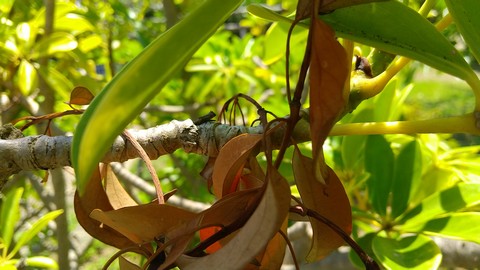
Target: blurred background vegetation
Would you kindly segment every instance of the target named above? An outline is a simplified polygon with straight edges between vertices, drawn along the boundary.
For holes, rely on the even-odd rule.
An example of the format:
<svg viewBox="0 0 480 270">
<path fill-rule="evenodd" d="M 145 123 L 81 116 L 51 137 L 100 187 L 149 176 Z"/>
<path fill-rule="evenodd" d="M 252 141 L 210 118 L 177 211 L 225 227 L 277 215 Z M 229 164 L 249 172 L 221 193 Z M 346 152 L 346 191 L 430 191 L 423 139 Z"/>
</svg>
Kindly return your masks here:
<svg viewBox="0 0 480 270">
<path fill-rule="evenodd" d="M 4 125 L 22 116 L 39 115 L 67 110 L 70 91 L 76 86 L 85 86 L 96 95 L 112 77 L 155 38 L 184 17 L 202 1 L 186 0 L 107 0 L 103 1 L 21 0 L 0 0 L 0 124 Z M 211 111 L 219 112 L 225 101 L 237 93 L 248 94 L 277 116 L 285 116 L 289 111 L 285 96 L 285 41 L 288 25 L 268 22 L 248 14 L 245 7 L 252 3 L 266 4 L 285 15 L 295 10 L 296 1 L 256 0 L 245 2 L 224 25 L 195 55 L 185 67 L 145 109 L 143 113 L 131 124 L 132 128 L 147 128 L 173 120 L 195 119 Z M 14 263 L 20 268 L 26 265 L 26 259 L 35 256 L 50 257 L 37 264 L 30 262 L 30 266 L 65 269 L 99 269 L 115 251 L 86 235 L 76 222 L 72 209 L 74 187 L 71 169 L 60 169 L 49 172 L 22 172 L 2 191 L 2 205 L 18 200 L 19 210 L 11 214 L 19 217 L 1 221 L 0 230 L 4 239 L 10 230 L 12 235 L 0 248 L 4 250 L 3 260 L 20 259 Z M 473 94 L 464 82 L 438 72 L 419 63 L 411 63 L 387 86 L 388 90 L 381 95 L 360 105 L 353 114 L 346 116 L 343 122 L 425 119 L 463 114 L 471 111 L 474 105 Z M 425 179 L 433 179 L 425 187 L 433 185 L 439 189 L 423 190 L 417 201 L 436 191 L 445 189 L 461 181 L 479 181 L 480 167 L 477 155 L 478 147 L 463 152 L 461 147 L 475 145 L 479 142 L 478 138 L 459 134 L 447 135 L 423 135 L 415 138 L 424 148 L 426 161 L 418 169 Z M 357 215 L 376 214 L 364 198 L 365 172 L 364 165 L 366 136 L 354 136 L 346 142 L 344 137 L 330 138 L 326 149 L 330 163 L 344 181 Z M 213 199 L 199 173 L 204 166 L 205 158 L 177 152 L 154 161 L 165 190 L 178 189 L 177 195 L 192 200 L 211 204 Z M 38 219 L 55 209 L 63 209 L 65 213 L 40 229 L 40 233 L 10 257 L 4 255 Z M 294 84 L 303 55 L 306 31 L 294 31 L 291 51 L 290 78 Z M 51 135 L 71 135 L 80 116 L 66 116 L 51 122 Z M 469 54 L 460 36 L 451 26 L 443 32 L 476 69 L 479 65 Z M 131 161 L 118 167 L 146 179 L 150 177 L 140 161 Z M 148 191 L 126 181 L 125 185 L 139 201 L 146 202 L 152 198 Z M 413 138 L 403 136 L 385 136 L 396 153 Z M 446 7 L 439 0 L 429 19 L 436 22 L 442 16 Z M 44 124 L 24 130 L 24 135 L 43 134 L 47 128 Z M 250 121 L 256 118 L 256 110 L 247 108 L 243 111 Z M 423 0 L 402 1 L 417 10 Z M 356 50 L 366 56 L 371 48 L 359 46 Z M 464 163 L 453 162 L 460 155 Z M 392 106 L 382 106 L 387 98 Z M 2 210 L 2 217 L 6 217 L 8 210 Z"/>
</svg>

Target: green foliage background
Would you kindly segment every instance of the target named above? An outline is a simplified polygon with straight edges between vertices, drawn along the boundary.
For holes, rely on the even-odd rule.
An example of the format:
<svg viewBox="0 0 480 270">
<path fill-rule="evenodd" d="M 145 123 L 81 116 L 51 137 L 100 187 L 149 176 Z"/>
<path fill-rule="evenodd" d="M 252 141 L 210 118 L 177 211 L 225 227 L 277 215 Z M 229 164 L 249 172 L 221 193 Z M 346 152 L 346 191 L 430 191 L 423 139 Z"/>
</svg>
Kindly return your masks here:
<svg viewBox="0 0 480 270">
<path fill-rule="evenodd" d="M 480 243 L 478 227 L 465 230 L 465 224 L 479 224 L 480 174 L 478 137 L 462 134 L 424 135 L 362 135 L 331 137 L 326 144 L 327 161 L 338 173 L 349 195 L 354 210 L 355 226 L 353 236 L 387 268 L 438 267 L 442 256 L 437 246 L 426 236 L 437 235 Z M 85 86 L 97 96 L 118 73 L 160 35 L 198 9 L 200 3 L 185 0 L 165 1 L 112 0 L 106 1 L 45 1 L 54 5 L 53 28 L 49 28 L 44 1 L 0 0 L 0 104 L 2 125 L 26 115 L 37 115 L 66 110 L 70 92 L 77 85 Z M 150 76 L 165 77 L 166 83 L 159 95 L 153 95 L 161 89 L 153 88 L 148 96 L 148 105 L 138 114 L 130 114 L 130 127 L 147 128 L 175 119 L 197 118 L 211 110 L 218 112 L 227 99 L 238 93 L 248 94 L 261 103 L 263 107 L 279 116 L 287 115 L 289 111 L 284 94 L 286 76 L 294 83 L 300 66 L 306 38 L 306 29 L 295 29 L 291 43 L 290 75 L 285 74 L 284 46 L 288 27 L 285 19 L 295 9 L 296 1 L 247 1 L 222 25 L 223 15 L 241 1 L 229 1 L 230 7 L 218 11 L 219 29 L 198 49 L 192 57 L 176 52 L 184 58 L 173 74 L 164 74 L 171 69 L 160 59 L 148 69 Z M 391 43 L 400 33 L 388 37 L 389 45 L 382 48 L 422 60 L 434 68 L 414 61 L 390 81 L 380 95 L 362 102 L 353 113 L 345 116 L 340 123 L 401 120 L 413 120 L 462 115 L 474 110 L 476 97 L 471 90 L 476 77 L 472 69 L 478 66 L 478 47 L 467 47 L 455 25 L 433 35 L 446 36 L 445 43 L 423 52 L 405 49 L 416 44 Z M 46 176 L 41 171 L 31 175 L 21 174 L 4 191 L 2 206 L 17 198 L 22 209 L 9 225 L 3 220 L 1 230 L 5 253 L 9 245 L 5 245 L 6 237 L 19 243 L 26 230 L 20 229 L 12 236 L 12 229 L 29 220 L 38 220 L 41 216 L 57 207 L 45 207 L 50 203 L 61 208 L 71 206 L 71 197 L 65 195 L 63 199 L 48 197 L 38 188 L 38 180 Z M 199 174 L 204 164 L 205 158 L 178 152 L 156 160 L 155 164 L 165 190 L 178 189 L 178 194 L 189 199 L 210 203 L 212 198 Z M 27 245 L 22 257 L 49 256 L 55 252 L 56 242 L 52 228 L 43 228 L 41 236 Z M 346 9 L 344 13 L 339 12 L 324 16 L 341 36 L 378 47 L 386 41 L 349 35 L 351 29 L 335 24 L 335 16 L 344 16 L 356 22 L 358 14 Z M 103 245 L 94 242 L 78 259 L 79 264 L 95 270 L 109 255 L 96 256 Z M 79 116 L 68 116 L 53 121 L 53 135 L 71 134 L 78 128 Z M 246 6 L 251 4 L 267 4 L 278 12 L 278 16 L 263 16 L 278 23 L 247 14 Z M 457 1 L 437 1 L 427 19 L 435 23 L 441 20 L 447 6 L 456 10 Z M 393 1 L 392 5 L 409 5 L 412 9 L 405 10 L 405 16 L 412 16 L 423 1 Z M 479 35 L 471 25 L 461 23 L 466 42 L 474 42 Z M 147 172 L 135 160 L 126 165 L 139 176 L 148 177 Z M 73 232 L 77 226 L 70 211 L 65 212 L 67 223 L 66 232 Z M 355 51 L 367 57 L 373 49 L 359 44 Z M 254 108 L 245 108 L 244 112 L 249 122 L 257 118 Z M 441 60 L 453 44 L 460 54 Z M 136 91 L 143 91 L 149 86 L 139 78 L 130 85 L 138 84 Z M 26 135 L 44 133 L 45 126 L 25 130 Z M 151 198 L 143 192 L 130 187 L 144 203 Z M 127 103 L 109 103 L 120 111 L 130 107 Z M 416 258 L 421 260 L 417 265 L 404 264 Z M 361 23 L 351 23 L 359 27 L 368 27 L 368 22 Z M 422 31 L 430 33 L 432 27 L 426 25 Z M 445 73 L 452 74 L 466 81 L 457 80 Z M 358 258 L 352 255 L 352 261 L 358 265 Z M 366 7 L 359 6 L 360 12 L 367 12 Z M 174 37 L 167 42 L 182 42 Z M 387 21 L 386 14 L 377 20 Z M 465 6 L 476 4 L 468 0 Z M 199 19 L 206 14 L 196 13 Z M 9 214 L 2 208 L 2 215 Z M 384 27 L 384 33 L 392 30 Z"/>
</svg>

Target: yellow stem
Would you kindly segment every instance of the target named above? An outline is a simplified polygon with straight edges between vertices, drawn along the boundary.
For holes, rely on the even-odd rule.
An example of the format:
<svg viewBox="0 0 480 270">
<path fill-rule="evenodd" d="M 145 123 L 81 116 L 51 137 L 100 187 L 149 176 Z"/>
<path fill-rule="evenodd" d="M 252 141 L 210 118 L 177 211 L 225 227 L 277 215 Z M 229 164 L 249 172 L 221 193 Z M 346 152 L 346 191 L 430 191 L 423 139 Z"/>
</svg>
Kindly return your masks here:
<svg viewBox="0 0 480 270">
<path fill-rule="evenodd" d="M 334 126 L 329 135 L 331 136 L 354 135 L 388 134 L 407 134 L 430 133 L 466 133 L 480 135 L 480 131 L 477 127 L 476 118 L 473 113 L 460 116 L 436 119 L 409 121 L 375 122 L 363 123 L 357 123 L 341 124 Z"/>
</svg>

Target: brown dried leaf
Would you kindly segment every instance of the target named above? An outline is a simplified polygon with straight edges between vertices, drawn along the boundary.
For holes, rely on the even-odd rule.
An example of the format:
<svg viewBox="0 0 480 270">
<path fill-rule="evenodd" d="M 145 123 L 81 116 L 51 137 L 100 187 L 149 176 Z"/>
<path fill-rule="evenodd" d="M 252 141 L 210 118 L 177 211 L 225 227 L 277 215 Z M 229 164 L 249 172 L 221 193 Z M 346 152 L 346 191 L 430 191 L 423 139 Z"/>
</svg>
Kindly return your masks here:
<svg viewBox="0 0 480 270">
<path fill-rule="evenodd" d="M 164 235 L 169 231 L 182 225 L 187 223 L 196 217 L 196 214 L 170 205 L 151 203 L 149 204 L 127 207 L 111 211 L 102 211 L 98 209 L 95 210 L 89 215 L 93 218 L 116 230 L 132 241 L 138 244 L 153 241 L 158 237 Z"/>
<path fill-rule="evenodd" d="M 73 105 L 88 105 L 93 100 L 94 96 L 86 87 L 78 86 L 72 90 L 70 97 L 70 101 L 66 104 Z"/>
<path fill-rule="evenodd" d="M 317 212 L 331 221 L 341 228 L 348 234 L 351 232 L 352 224 L 352 220 L 351 207 L 346 193 L 342 184 L 333 170 L 327 166 L 329 178 L 325 186 L 315 179 L 313 172 L 314 168 L 312 159 L 301 154 L 297 147 L 295 148 L 292 162 L 295 179 L 302 201 L 306 207 Z M 315 219 L 310 218 L 313 230 L 313 236 L 311 248 L 306 260 L 310 262 L 319 260 L 326 256 L 344 243 L 343 239 L 329 227 Z"/>
<path fill-rule="evenodd" d="M 327 25 L 319 19 L 314 19 L 311 26 L 312 36 L 312 46 L 310 66 L 310 130 L 312 141 L 313 153 L 313 157 L 315 164 L 315 174 L 318 179 L 327 179 L 326 174 L 327 170 L 323 158 L 322 146 L 337 118 L 343 111 L 346 105 L 346 98 L 343 92 L 345 83 L 348 76 L 348 66 L 347 55 L 344 49 L 336 39 L 333 30 Z"/>
<path fill-rule="evenodd" d="M 270 168 L 267 174 L 267 185 L 260 202 L 251 216 L 245 224 L 239 231 L 223 248 L 212 254 L 199 259 L 193 264 L 186 266 L 185 269 L 194 269 L 198 270 L 207 269 L 242 269 L 252 261 L 265 247 L 282 226 L 284 221 L 287 216 L 290 203 L 290 190 L 286 181 L 274 168 Z"/>
<path fill-rule="evenodd" d="M 138 205 L 133 199 L 126 191 L 120 183 L 114 172 L 112 170 L 110 164 L 105 164 L 102 169 L 102 178 L 104 178 L 105 192 L 113 209 L 117 209 L 129 206 L 133 206 Z"/>
<path fill-rule="evenodd" d="M 127 238 L 117 232 L 109 227 L 105 226 L 101 226 L 100 222 L 90 218 L 89 215 L 94 209 L 100 209 L 104 211 L 114 210 L 113 209 L 109 202 L 107 197 L 101 184 L 101 179 L 100 170 L 96 169 L 85 190 L 85 193 L 81 198 L 77 191 L 74 197 L 74 208 L 77 219 L 80 225 L 93 237 L 109 245 L 121 249 L 129 247 L 135 244 Z"/>
<path fill-rule="evenodd" d="M 247 160 L 254 149 L 264 136 L 260 134 L 243 134 L 234 138 L 225 144 L 220 151 L 215 163 L 212 176 L 213 184 L 213 192 L 219 199 L 229 193 L 237 175 L 242 169 Z"/>
<path fill-rule="evenodd" d="M 257 259 L 260 263 L 260 269 L 280 269 L 282 265 L 285 256 L 286 246 L 286 241 L 282 235 L 278 231 L 273 238 L 269 242 L 266 248 L 260 256 L 257 256 Z M 283 223 L 280 230 L 283 231 L 284 235 L 287 235 L 288 219 L 286 218 Z"/>
<path fill-rule="evenodd" d="M 127 259 L 122 256 L 120 256 L 119 259 L 119 266 L 120 270 L 141 270 L 141 267 L 131 262 Z"/>
</svg>

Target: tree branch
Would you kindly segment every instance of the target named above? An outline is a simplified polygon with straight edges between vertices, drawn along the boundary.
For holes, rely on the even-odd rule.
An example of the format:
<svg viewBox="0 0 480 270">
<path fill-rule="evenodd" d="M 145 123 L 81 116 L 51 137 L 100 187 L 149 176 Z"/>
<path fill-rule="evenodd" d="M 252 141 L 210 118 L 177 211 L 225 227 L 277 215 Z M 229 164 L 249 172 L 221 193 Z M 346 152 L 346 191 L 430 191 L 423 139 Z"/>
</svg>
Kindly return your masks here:
<svg viewBox="0 0 480 270">
<path fill-rule="evenodd" d="M 188 153 L 193 153 L 213 157 L 217 156 L 219 151 L 224 144 L 233 138 L 243 133 L 260 134 L 264 131 L 262 126 L 249 127 L 239 126 L 233 126 L 211 122 L 195 125 L 192 120 L 178 121 L 174 120 L 169 123 L 144 130 L 128 130 L 145 150 L 151 159 L 156 159 L 161 156 L 182 149 Z M 37 135 L 13 139 L 4 135 L 0 141 L 0 191 L 10 176 L 24 170 L 28 171 L 41 169 L 46 170 L 66 166 L 71 166 L 70 151 L 72 140 L 72 136 L 58 136 L 52 137 L 44 135 Z M 121 162 L 138 157 L 137 150 L 126 140 L 119 136 L 101 161 L 106 163 L 115 162 Z M 297 142 L 304 142 L 309 140 L 310 136 L 308 126 L 308 120 L 304 120 L 295 128 L 294 137 Z M 279 146 L 285 128 L 279 127 L 272 136 L 272 140 Z"/>
</svg>

